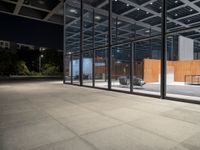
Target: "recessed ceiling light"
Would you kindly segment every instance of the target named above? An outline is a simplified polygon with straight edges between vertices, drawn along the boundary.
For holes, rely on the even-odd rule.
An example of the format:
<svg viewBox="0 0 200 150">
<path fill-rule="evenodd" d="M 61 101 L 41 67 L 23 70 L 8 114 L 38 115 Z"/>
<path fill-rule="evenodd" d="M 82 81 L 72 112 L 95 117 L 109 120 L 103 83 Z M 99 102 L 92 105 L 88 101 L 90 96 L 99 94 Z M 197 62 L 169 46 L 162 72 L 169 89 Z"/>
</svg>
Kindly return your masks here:
<svg viewBox="0 0 200 150">
<path fill-rule="evenodd" d="M 77 10 L 75 9 L 72 9 L 68 10 L 72 13 L 73 13 L 77 14 Z"/>
<path fill-rule="evenodd" d="M 160 9 L 162 9 L 161 5 L 159 8 Z"/>
<path fill-rule="evenodd" d="M 175 3 L 178 3 L 178 1 L 176 0 Z"/>
<path fill-rule="evenodd" d="M 28 4 L 27 5 L 31 2 L 28 0 L 24 0 L 24 4 Z"/>
<path fill-rule="evenodd" d="M 151 31 L 149 30 L 144 31 L 147 33 L 148 33 Z"/>
<path fill-rule="evenodd" d="M 126 6 L 128 7 L 129 5 L 127 2 Z"/>
<path fill-rule="evenodd" d="M 154 4 L 152 3 L 151 1 L 150 5 Z"/>
<path fill-rule="evenodd" d="M 100 20 L 102 18 L 99 16 L 95 16 L 95 19 Z"/>
<path fill-rule="evenodd" d="M 190 9 L 190 12 L 194 11 L 192 10 L 194 9 Z"/>
<path fill-rule="evenodd" d="M 118 60 L 117 59 L 116 63 L 119 64 L 122 62 Z"/>
<path fill-rule="evenodd" d="M 140 10 L 140 8 L 137 8 L 137 10 Z"/>
<path fill-rule="evenodd" d="M 117 0 L 114 1 L 117 2 Z"/>
<path fill-rule="evenodd" d="M 39 5 L 40 4 L 44 4 L 46 2 L 43 0 L 38 0 Z"/>
<path fill-rule="evenodd" d="M 175 16 L 178 16 L 178 14 L 175 14 Z"/>
<path fill-rule="evenodd" d="M 122 23 L 120 22 L 119 20 L 117 23 L 118 25 Z"/>
</svg>

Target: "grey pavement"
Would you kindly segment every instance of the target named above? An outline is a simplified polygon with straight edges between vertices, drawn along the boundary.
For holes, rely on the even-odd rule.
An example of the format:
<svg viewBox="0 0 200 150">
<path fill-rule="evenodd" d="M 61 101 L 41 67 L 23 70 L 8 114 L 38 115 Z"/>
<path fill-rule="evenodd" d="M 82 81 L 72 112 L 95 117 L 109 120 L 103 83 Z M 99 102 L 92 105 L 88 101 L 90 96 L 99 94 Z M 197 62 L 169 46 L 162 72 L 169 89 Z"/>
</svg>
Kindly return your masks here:
<svg viewBox="0 0 200 150">
<path fill-rule="evenodd" d="M 120 93 L 95 89 L 68 85 L 64 85 L 60 82 L 54 81 L 46 82 L 32 82 L 4 83 L 0 84 L 0 150 L 200 150 L 200 105 L 199 105 L 163 100 L 153 98 Z"/>
</svg>

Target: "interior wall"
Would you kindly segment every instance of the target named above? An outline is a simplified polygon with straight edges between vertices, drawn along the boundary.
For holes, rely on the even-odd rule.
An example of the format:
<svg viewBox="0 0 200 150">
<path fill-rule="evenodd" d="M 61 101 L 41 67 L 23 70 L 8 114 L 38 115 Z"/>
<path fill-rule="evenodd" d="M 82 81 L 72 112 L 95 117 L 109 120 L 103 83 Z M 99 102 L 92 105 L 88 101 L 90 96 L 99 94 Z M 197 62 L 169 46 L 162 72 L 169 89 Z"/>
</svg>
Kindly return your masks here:
<svg viewBox="0 0 200 150">
<path fill-rule="evenodd" d="M 185 82 L 185 76 L 188 75 L 199 75 L 200 73 L 200 60 L 193 60 L 189 61 L 167 61 L 167 73 L 171 73 L 173 70 L 174 74 L 174 81 L 177 82 Z M 160 66 L 160 60 L 150 59 L 145 59 L 144 62 L 144 81 L 148 83 L 149 82 L 159 82 Z"/>
<path fill-rule="evenodd" d="M 178 43 L 179 47 L 179 60 L 193 60 L 194 58 L 194 40 L 192 40 L 192 39 L 181 36 L 179 36 L 179 45 Z"/>
</svg>

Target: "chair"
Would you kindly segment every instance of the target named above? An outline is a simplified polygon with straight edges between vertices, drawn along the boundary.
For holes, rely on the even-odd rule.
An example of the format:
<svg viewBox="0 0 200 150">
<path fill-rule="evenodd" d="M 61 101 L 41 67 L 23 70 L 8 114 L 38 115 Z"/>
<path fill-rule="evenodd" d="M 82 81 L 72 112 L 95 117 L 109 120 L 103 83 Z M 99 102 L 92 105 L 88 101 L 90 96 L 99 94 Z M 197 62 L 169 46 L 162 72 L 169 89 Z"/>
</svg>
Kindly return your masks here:
<svg viewBox="0 0 200 150">
<path fill-rule="evenodd" d="M 136 78 L 138 77 L 133 76 L 133 85 L 137 86 L 141 86 L 141 87 L 145 84 L 147 84 L 140 78 Z M 129 85 L 130 83 L 130 79 L 129 79 L 125 76 L 121 76 L 120 78 L 119 76 L 119 81 L 120 85 Z"/>
<path fill-rule="evenodd" d="M 130 80 L 128 80 L 126 76 L 121 76 L 120 78 L 119 76 L 119 81 L 120 85 L 129 85 L 130 84 Z"/>
</svg>

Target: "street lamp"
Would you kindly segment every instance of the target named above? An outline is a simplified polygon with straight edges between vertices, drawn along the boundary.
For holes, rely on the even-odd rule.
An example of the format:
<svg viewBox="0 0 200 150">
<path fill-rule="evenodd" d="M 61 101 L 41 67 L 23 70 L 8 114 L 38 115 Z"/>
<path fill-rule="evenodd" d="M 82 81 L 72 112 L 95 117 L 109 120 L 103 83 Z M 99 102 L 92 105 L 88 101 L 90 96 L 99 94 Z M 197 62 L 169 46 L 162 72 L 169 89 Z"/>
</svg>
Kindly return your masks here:
<svg viewBox="0 0 200 150">
<path fill-rule="evenodd" d="M 39 54 L 39 72 L 41 72 L 41 61 L 44 56 L 42 53 L 40 56 Z"/>
</svg>

